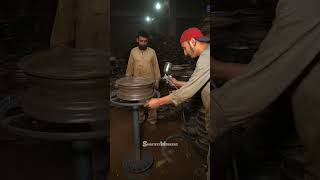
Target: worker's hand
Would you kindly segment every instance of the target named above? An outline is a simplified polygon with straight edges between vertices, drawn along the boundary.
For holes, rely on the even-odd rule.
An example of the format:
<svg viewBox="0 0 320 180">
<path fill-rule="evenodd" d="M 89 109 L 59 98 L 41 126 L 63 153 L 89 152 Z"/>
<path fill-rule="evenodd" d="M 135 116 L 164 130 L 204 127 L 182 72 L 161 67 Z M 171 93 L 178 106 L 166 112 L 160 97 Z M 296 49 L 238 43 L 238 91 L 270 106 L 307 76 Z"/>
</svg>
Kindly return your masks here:
<svg viewBox="0 0 320 180">
<path fill-rule="evenodd" d="M 178 87 L 179 85 L 179 81 L 174 78 L 171 76 L 169 76 L 170 79 L 173 84 Z"/>
<path fill-rule="evenodd" d="M 147 102 L 144 106 L 145 107 L 152 109 L 157 109 L 160 105 L 159 99 L 157 98 L 153 98 L 148 101 Z"/>
</svg>

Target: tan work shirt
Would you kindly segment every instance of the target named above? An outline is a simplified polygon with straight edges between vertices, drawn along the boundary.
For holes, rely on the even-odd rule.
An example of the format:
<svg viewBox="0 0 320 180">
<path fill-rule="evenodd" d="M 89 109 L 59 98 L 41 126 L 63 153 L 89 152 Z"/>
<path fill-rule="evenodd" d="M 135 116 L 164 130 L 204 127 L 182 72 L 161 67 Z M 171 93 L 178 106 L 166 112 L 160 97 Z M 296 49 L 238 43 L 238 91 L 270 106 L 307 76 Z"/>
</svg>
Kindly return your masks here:
<svg viewBox="0 0 320 180">
<path fill-rule="evenodd" d="M 141 50 L 137 47 L 136 47 L 131 50 L 130 56 L 128 62 L 126 73 L 126 76 L 145 77 L 151 78 L 152 79 L 156 81 L 157 80 L 159 81 L 161 77 L 157 57 L 155 52 L 152 48 L 148 47 L 147 48 L 146 50 Z"/>
<path fill-rule="evenodd" d="M 183 86 L 179 89 L 170 94 L 172 100 L 175 105 L 178 105 L 195 95 L 203 86 L 206 86 L 202 89 L 201 93 L 201 96 L 203 105 L 203 109 L 206 117 L 206 121 L 209 121 L 210 117 L 210 81 L 209 83 L 210 75 L 210 44 L 205 50 L 199 57 L 197 62 L 196 67 L 188 82 Z"/>
</svg>

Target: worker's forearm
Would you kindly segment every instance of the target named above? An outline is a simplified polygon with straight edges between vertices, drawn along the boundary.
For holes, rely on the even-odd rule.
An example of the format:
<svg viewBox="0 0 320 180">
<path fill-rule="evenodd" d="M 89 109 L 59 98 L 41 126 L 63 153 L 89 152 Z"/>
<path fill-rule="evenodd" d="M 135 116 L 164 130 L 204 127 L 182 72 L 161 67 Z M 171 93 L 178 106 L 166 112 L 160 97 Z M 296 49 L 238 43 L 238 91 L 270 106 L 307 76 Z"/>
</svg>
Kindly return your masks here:
<svg viewBox="0 0 320 180">
<path fill-rule="evenodd" d="M 171 96 L 167 95 L 168 96 L 165 96 L 161 98 L 157 99 L 159 100 L 160 107 L 162 105 L 171 104 L 172 103 L 172 99 Z"/>
<path fill-rule="evenodd" d="M 215 60 L 212 60 L 211 63 L 211 67 L 213 70 L 213 75 L 214 79 L 221 80 L 229 80 L 233 78 L 238 76 L 243 73 L 247 66 L 246 64 L 232 63 L 228 63 Z"/>
<path fill-rule="evenodd" d="M 179 88 L 185 85 L 187 82 L 183 81 L 178 81 L 176 85 L 178 88 Z"/>
</svg>

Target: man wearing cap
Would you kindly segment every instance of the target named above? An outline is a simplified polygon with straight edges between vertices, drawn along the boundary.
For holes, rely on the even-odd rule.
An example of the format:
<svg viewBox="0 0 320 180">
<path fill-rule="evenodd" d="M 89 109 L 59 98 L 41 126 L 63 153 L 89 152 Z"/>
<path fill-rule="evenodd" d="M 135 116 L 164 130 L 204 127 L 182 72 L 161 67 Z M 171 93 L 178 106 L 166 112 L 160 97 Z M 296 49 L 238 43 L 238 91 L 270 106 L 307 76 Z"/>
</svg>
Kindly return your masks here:
<svg viewBox="0 0 320 180">
<path fill-rule="evenodd" d="M 158 89 L 159 85 L 159 81 L 161 77 L 159 66 L 155 50 L 147 46 L 149 37 L 148 33 L 144 31 L 139 31 L 136 40 L 138 44 L 138 47 L 136 47 L 131 50 L 126 72 L 126 76 L 143 77 L 149 78 L 153 80 L 154 80 L 156 89 Z M 157 120 L 157 114 L 156 110 L 152 109 L 148 111 L 148 117 L 147 121 L 152 125 L 156 124 Z M 143 122 L 144 118 L 144 111 L 142 108 L 140 111 L 140 122 Z"/>
<path fill-rule="evenodd" d="M 179 89 L 164 97 L 160 98 L 153 98 L 146 103 L 145 106 L 150 108 L 155 109 L 162 105 L 171 104 L 178 105 L 187 100 L 196 94 L 201 89 L 201 95 L 203 106 L 200 111 L 202 111 L 205 115 L 206 126 L 207 131 L 210 118 L 210 42 L 209 44 L 210 39 L 204 36 L 198 28 L 193 27 L 188 29 L 183 32 L 180 39 L 180 43 L 185 55 L 194 58 L 199 57 L 194 71 L 190 78 L 187 82 L 178 81 L 172 77 L 172 80 L 175 85 Z"/>
</svg>

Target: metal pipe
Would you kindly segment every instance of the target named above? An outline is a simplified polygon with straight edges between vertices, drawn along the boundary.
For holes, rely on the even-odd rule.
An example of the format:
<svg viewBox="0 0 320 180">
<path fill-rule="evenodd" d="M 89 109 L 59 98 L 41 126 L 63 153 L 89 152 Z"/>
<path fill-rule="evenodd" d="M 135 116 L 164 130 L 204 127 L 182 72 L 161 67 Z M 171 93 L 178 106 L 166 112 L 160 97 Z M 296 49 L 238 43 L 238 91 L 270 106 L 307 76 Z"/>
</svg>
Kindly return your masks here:
<svg viewBox="0 0 320 180">
<path fill-rule="evenodd" d="M 133 106 L 132 114 L 133 120 L 133 133 L 134 137 L 135 151 L 135 156 L 136 160 L 140 160 L 141 158 L 141 153 L 140 136 L 140 132 L 139 115 L 139 106 Z"/>
<path fill-rule="evenodd" d="M 91 147 L 92 147 L 90 142 L 86 141 L 73 141 L 72 144 L 72 148 L 74 152 L 73 162 L 74 166 L 74 180 L 92 180 L 92 170 Z"/>
</svg>

